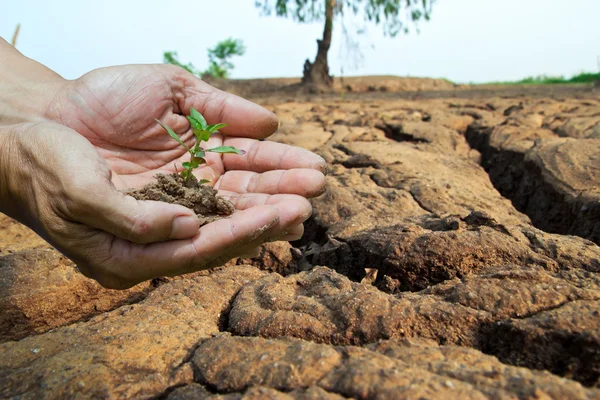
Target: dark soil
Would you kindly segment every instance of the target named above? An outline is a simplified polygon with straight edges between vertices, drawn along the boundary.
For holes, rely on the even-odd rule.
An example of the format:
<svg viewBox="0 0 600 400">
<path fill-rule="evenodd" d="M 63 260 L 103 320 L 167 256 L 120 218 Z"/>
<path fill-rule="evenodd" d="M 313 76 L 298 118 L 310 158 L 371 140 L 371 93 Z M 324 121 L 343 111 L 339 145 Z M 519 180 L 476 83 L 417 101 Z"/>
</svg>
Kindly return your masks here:
<svg viewBox="0 0 600 400">
<path fill-rule="evenodd" d="M 201 184 L 194 178 L 186 182 L 179 174 L 164 175 L 159 173 L 156 177 L 157 181 L 139 189 L 126 191 L 126 194 L 131 196 L 139 200 L 148 200 L 161 201 L 174 204 L 178 204 L 191 209 L 196 213 L 201 222 L 201 226 L 205 225 L 232 214 L 236 210 L 231 202 L 217 195 L 217 191 L 209 186 Z"/>
</svg>

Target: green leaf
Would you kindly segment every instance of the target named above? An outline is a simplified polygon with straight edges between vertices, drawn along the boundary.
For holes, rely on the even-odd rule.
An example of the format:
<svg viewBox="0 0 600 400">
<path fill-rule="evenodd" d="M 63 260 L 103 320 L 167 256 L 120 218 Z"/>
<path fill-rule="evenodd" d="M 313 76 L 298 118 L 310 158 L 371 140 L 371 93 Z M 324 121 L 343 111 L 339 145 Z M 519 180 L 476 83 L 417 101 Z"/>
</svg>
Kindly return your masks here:
<svg viewBox="0 0 600 400">
<path fill-rule="evenodd" d="M 190 116 L 194 119 L 199 122 L 202 129 L 202 130 L 206 130 L 208 125 L 205 119 L 202 115 L 202 114 L 192 107 L 191 106 L 190 112 Z"/>
<path fill-rule="evenodd" d="M 207 149 L 205 150 L 206 152 L 225 153 L 229 153 L 241 155 L 246 154 L 246 151 L 238 149 L 232 146 L 220 146 L 211 149 Z"/>
<path fill-rule="evenodd" d="M 201 179 L 199 182 L 200 185 L 207 184 L 205 183 L 210 183 L 210 181 L 205 179 Z"/>
<path fill-rule="evenodd" d="M 198 141 L 208 141 L 211 135 L 211 132 L 207 130 L 202 130 L 204 131 L 199 132 L 199 135 L 197 135 Z"/>
<path fill-rule="evenodd" d="M 196 168 L 200 165 L 202 164 L 206 164 L 206 160 L 204 158 L 198 157 L 193 157 L 191 161 L 194 168 Z"/>
<path fill-rule="evenodd" d="M 203 130 L 204 129 L 199 121 L 190 116 L 185 117 L 187 118 L 190 123 L 191 127 L 194 132 Z"/>
<path fill-rule="evenodd" d="M 157 119 L 155 119 L 157 123 L 159 123 L 167 132 L 167 133 L 181 145 L 190 153 L 192 153 L 190 149 L 179 137 L 171 128 L 167 126 Z"/>
<path fill-rule="evenodd" d="M 199 150 L 201 151 L 196 151 L 194 155 L 194 157 L 201 158 L 205 157 L 206 154 L 204 150 Z"/>
<path fill-rule="evenodd" d="M 206 128 L 209 132 L 213 133 L 216 131 L 218 131 L 227 126 L 227 124 L 221 123 L 219 124 L 210 125 Z"/>
<path fill-rule="evenodd" d="M 192 130 L 197 139 L 197 143 L 199 143 L 203 141 L 208 141 L 211 135 L 211 132 L 207 130 L 197 129 L 193 127 L 192 126 Z"/>
<path fill-rule="evenodd" d="M 189 169 L 191 166 L 190 162 L 183 162 L 182 165 L 184 168 Z"/>
</svg>

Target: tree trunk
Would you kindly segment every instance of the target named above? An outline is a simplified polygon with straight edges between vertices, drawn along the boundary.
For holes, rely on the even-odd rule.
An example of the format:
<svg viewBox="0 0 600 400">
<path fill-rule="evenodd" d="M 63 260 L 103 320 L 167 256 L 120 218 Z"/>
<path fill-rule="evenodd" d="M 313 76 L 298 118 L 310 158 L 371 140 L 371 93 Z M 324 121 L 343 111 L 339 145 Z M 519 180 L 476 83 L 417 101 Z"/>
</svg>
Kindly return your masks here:
<svg viewBox="0 0 600 400">
<path fill-rule="evenodd" d="M 314 62 L 312 63 L 307 59 L 304 65 L 304 72 L 302 82 L 305 84 L 311 84 L 317 86 L 322 86 L 333 87 L 333 78 L 329 75 L 328 58 L 328 53 L 331 43 L 334 12 L 335 0 L 325 0 L 325 23 L 323 37 L 321 40 L 317 40 L 318 47 L 318 51 Z"/>
</svg>

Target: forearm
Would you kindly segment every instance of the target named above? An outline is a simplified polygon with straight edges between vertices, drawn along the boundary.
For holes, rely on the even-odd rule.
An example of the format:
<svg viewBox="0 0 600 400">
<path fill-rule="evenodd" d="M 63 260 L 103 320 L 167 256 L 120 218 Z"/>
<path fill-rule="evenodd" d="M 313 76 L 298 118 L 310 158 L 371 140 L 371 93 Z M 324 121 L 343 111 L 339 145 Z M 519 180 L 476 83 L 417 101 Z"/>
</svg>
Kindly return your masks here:
<svg viewBox="0 0 600 400">
<path fill-rule="evenodd" d="M 39 63 L 24 56 L 0 37 L 0 125 L 6 125 L 43 120 L 52 101 L 58 91 L 66 82 L 61 76 Z"/>
</svg>

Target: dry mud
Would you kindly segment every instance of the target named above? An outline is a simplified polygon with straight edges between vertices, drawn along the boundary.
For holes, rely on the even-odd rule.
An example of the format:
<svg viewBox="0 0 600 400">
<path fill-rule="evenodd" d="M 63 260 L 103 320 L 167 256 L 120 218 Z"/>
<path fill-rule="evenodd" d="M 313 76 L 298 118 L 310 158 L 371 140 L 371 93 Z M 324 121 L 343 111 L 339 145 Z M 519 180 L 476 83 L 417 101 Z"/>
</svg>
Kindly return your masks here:
<svg viewBox="0 0 600 400">
<path fill-rule="evenodd" d="M 267 244 L 257 259 L 232 261 L 223 268 L 178 279 L 160 279 L 123 291 L 107 290 L 78 274 L 74 266 L 29 230 L 0 215 L 0 398 L 57 398 L 268 399 L 442 399 L 579 399 L 600 397 L 600 94 L 586 89 L 537 89 L 533 92 L 481 90 L 438 93 L 423 92 L 309 96 L 269 95 L 255 97 L 278 115 L 283 124 L 273 140 L 305 147 L 321 154 L 330 163 L 327 194 L 313 201 L 314 211 L 301 242 Z"/>
<path fill-rule="evenodd" d="M 232 214 L 236 210 L 231 202 L 217 195 L 217 191 L 211 187 L 200 183 L 195 178 L 187 181 L 179 174 L 175 173 L 169 175 L 159 174 L 156 177 L 156 181 L 138 189 L 130 189 L 124 193 L 138 200 L 144 200 L 161 201 L 173 204 L 178 204 L 188 208 L 194 211 L 200 222 L 200 227 Z"/>
</svg>

